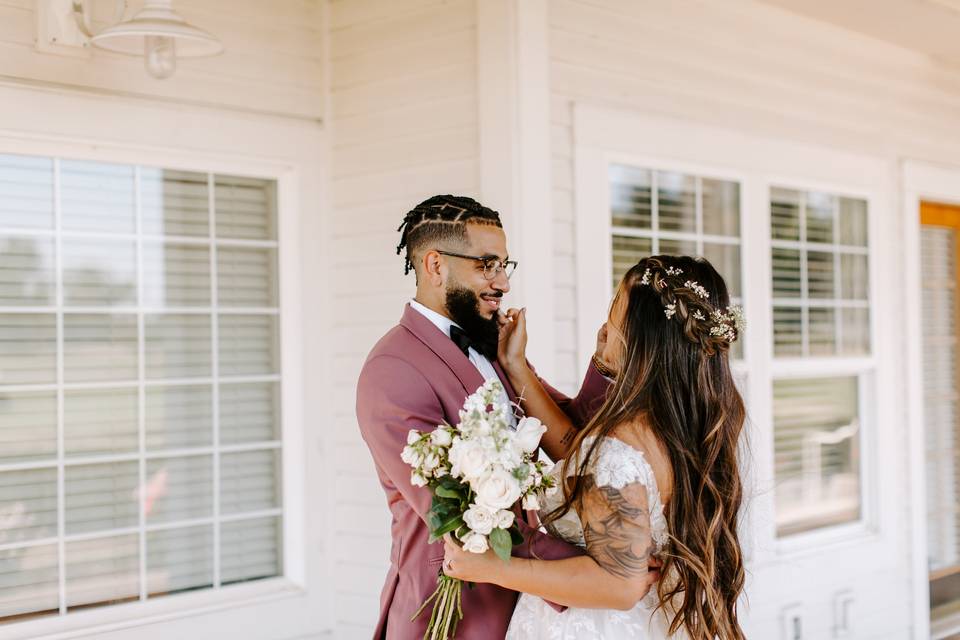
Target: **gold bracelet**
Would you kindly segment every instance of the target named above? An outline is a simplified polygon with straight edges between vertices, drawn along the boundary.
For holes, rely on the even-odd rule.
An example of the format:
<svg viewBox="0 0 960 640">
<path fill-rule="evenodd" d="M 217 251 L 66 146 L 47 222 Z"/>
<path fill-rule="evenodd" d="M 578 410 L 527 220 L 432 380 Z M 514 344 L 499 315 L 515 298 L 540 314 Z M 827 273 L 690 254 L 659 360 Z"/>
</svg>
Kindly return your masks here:
<svg viewBox="0 0 960 640">
<path fill-rule="evenodd" d="M 616 378 L 616 373 L 612 370 L 600 359 L 596 353 L 592 357 L 592 361 L 595 367 L 600 374 L 606 377 L 611 379 Z"/>
</svg>

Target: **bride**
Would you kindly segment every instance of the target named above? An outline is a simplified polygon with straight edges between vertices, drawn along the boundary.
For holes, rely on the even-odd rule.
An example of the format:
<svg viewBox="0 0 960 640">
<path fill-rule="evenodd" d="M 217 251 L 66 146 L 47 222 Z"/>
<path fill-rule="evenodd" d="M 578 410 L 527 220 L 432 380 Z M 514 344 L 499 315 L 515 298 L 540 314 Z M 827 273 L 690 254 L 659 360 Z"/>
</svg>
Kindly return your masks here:
<svg viewBox="0 0 960 640">
<path fill-rule="evenodd" d="M 507 639 L 642 639 L 741 640 L 745 637 L 737 618 L 737 601 L 744 584 L 744 568 L 736 527 L 742 492 L 737 457 L 738 440 L 745 418 L 744 405 L 732 377 L 727 353 L 743 328 L 740 308 L 730 308 L 725 282 L 708 261 L 686 257 L 658 256 L 642 260 L 623 277 L 610 309 L 602 361 L 615 381 L 604 403 L 591 422 L 578 431 L 547 395 L 523 357 L 526 346 L 525 311 L 515 312 L 504 329 L 499 358 L 526 411 L 551 426 L 541 444 L 552 459 L 563 459 L 551 472 L 565 479 L 562 491 L 545 499 L 539 514 L 543 525 L 554 535 L 581 546 L 593 561 L 585 572 L 577 559 L 552 561 L 516 558 L 505 564 L 492 553 L 466 553 L 448 536 L 445 542 L 444 573 L 471 582 L 493 583 L 522 593 L 507 631 Z M 649 572 L 660 569 L 656 591 L 648 594 Z M 569 608 L 558 613 L 547 601 Z"/>
</svg>

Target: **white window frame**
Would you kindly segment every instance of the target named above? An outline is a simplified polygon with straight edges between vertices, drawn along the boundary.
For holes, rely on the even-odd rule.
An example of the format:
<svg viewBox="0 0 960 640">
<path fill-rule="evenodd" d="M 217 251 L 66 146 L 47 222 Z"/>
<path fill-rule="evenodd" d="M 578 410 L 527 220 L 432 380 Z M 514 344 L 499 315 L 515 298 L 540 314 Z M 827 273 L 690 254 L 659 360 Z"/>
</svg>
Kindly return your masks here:
<svg viewBox="0 0 960 640">
<path fill-rule="evenodd" d="M 902 268 L 899 280 L 904 292 L 903 300 L 905 320 L 904 325 L 906 368 L 905 378 L 908 425 L 906 443 L 909 460 L 909 493 L 911 542 L 912 624 L 916 637 L 941 639 L 960 632 L 960 616 L 932 623 L 930 617 L 927 529 L 927 495 L 925 457 L 926 442 L 923 387 L 921 231 L 921 202 L 928 201 L 960 205 L 960 167 L 904 159 L 899 170 L 902 187 L 901 198 Z"/>
<path fill-rule="evenodd" d="M 896 528 L 896 508 L 880 508 L 878 497 L 896 489 L 889 473 L 877 474 L 877 468 L 895 469 L 896 451 L 892 449 L 896 389 L 890 357 L 878 358 L 878 349 L 897 344 L 889 319 L 896 311 L 894 296 L 879 297 L 878 282 L 891 282 L 892 268 L 879 252 L 891 238 L 888 226 L 891 197 L 889 165 L 879 158 L 748 134 L 647 114 L 576 104 L 574 109 L 575 207 L 577 266 L 578 352 L 581 362 L 594 350 L 596 328 L 606 317 L 610 296 L 612 261 L 608 166 L 616 163 L 654 170 L 671 170 L 738 181 L 741 186 L 741 247 L 742 289 L 748 328 L 743 361 L 736 366 L 747 380 L 748 436 L 756 467 L 752 472 L 755 496 L 745 515 L 754 528 L 746 544 L 756 565 L 777 564 L 790 557 L 797 558 L 835 548 L 848 548 L 891 535 Z M 867 357 L 773 359 L 770 206 L 770 187 L 782 187 L 854 196 L 868 201 L 869 297 L 871 304 L 871 355 Z M 861 415 L 866 426 L 861 435 L 861 517 L 858 521 L 779 538 L 775 535 L 773 485 L 772 381 L 775 377 L 839 375 L 866 371 L 869 377 L 861 376 Z"/>
<path fill-rule="evenodd" d="M 332 537 L 310 513 L 329 510 L 332 500 L 332 478 L 323 470 L 324 484 L 307 496 L 307 464 L 319 465 L 325 446 L 325 434 L 321 434 L 320 447 L 309 447 L 304 425 L 301 239 L 307 199 L 319 194 L 302 173 L 322 169 L 321 151 L 289 150 L 292 142 L 303 144 L 303 136 L 319 144 L 323 141 L 314 124 L 282 122 L 269 118 L 252 123 L 249 116 L 214 111 L 185 112 L 177 107 L 163 108 L 133 100 L 104 101 L 100 98 L 0 88 L 0 115 L 8 129 L 0 129 L 0 153 L 91 161 L 277 180 L 277 215 L 278 303 L 280 318 L 281 440 L 282 575 L 273 578 L 42 617 L 0 625 L 0 634 L 11 640 L 48 640 L 95 636 L 125 629 L 123 638 L 164 638 L 200 635 L 257 638 L 299 637 L 332 628 L 332 586 L 317 573 L 330 575 L 333 560 L 327 552 Z M 141 124 L 152 120 L 171 129 L 182 127 L 197 133 L 190 148 L 168 147 L 162 125 L 155 131 Z M 52 121 L 38 123 L 29 105 L 42 100 Z M 321 252 L 328 256 L 326 233 L 317 242 Z M 100 113 L 101 120 L 92 124 L 82 113 Z M 51 136 L 42 125 L 58 125 L 60 134 Z M 132 121 L 133 129 L 115 130 Z M 318 299 L 325 299 L 324 291 L 317 291 Z"/>
</svg>

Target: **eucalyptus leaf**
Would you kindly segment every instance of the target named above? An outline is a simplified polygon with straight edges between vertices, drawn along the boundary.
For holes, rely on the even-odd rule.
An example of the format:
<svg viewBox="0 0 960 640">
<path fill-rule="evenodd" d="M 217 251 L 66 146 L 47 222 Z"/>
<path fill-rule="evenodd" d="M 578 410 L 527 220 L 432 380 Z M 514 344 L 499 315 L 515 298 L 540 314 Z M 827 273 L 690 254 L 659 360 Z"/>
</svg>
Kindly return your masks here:
<svg viewBox="0 0 960 640">
<path fill-rule="evenodd" d="M 510 533 L 506 530 L 502 529 L 493 529 L 489 537 L 491 546 L 497 555 L 506 562 L 509 562 L 513 546 Z"/>
</svg>

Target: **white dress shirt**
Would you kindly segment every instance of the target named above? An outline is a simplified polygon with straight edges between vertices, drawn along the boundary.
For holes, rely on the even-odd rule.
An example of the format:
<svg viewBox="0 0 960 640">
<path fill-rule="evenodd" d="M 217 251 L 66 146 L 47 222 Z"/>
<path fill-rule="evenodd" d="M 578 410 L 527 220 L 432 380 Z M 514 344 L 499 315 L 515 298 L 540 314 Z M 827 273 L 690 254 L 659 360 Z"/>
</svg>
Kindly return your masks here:
<svg viewBox="0 0 960 640">
<path fill-rule="evenodd" d="M 423 315 L 442 331 L 449 338 L 450 336 L 450 327 L 455 324 L 459 329 L 463 329 L 449 318 L 429 308 L 414 299 L 410 302 L 411 307 Z M 468 350 L 468 358 L 485 380 L 492 378 L 501 380 L 489 359 L 477 351 L 471 346 Z M 501 394 L 501 401 L 510 407 L 510 399 L 504 390 Z M 511 409 L 510 414 L 511 425 L 516 427 L 516 420 Z M 477 390 L 470 390 L 471 394 Z"/>
</svg>

